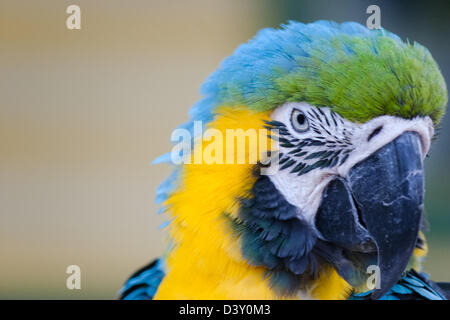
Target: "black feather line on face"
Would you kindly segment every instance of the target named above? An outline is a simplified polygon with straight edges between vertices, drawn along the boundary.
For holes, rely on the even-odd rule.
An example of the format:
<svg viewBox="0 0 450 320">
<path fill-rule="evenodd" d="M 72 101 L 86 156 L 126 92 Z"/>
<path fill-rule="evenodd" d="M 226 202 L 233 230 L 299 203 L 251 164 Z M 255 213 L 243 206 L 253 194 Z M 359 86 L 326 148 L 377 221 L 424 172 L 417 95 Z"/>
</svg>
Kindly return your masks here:
<svg viewBox="0 0 450 320">
<path fill-rule="evenodd" d="M 280 160 L 281 170 L 289 169 L 291 173 L 295 173 L 299 176 L 318 168 L 325 168 L 343 164 L 349 156 L 349 153 L 353 150 L 350 140 L 352 133 L 342 126 L 344 123 L 340 117 L 332 111 L 329 116 L 318 107 L 317 110 L 311 109 L 306 112 L 309 117 L 310 129 L 318 135 L 311 138 L 299 139 L 291 134 L 284 123 L 274 120 L 265 122 L 266 124 L 265 128 L 272 130 L 278 130 L 278 136 L 272 138 L 279 141 L 279 145 L 284 148 L 288 149 L 285 155 Z M 339 138 L 332 129 L 334 123 L 334 131 L 340 132 L 342 136 Z M 308 147 L 314 147 L 310 150 Z M 340 120 L 341 125 L 337 122 Z"/>
<path fill-rule="evenodd" d="M 331 115 L 335 128 L 338 126 L 334 113 L 335 112 L 331 112 Z"/>
</svg>

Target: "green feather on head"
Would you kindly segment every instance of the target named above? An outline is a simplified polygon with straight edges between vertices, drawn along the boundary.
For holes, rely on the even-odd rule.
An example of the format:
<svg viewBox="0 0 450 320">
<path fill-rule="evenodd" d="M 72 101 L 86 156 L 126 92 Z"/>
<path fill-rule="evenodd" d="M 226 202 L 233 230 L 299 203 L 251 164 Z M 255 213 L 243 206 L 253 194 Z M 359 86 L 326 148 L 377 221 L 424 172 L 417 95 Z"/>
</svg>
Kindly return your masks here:
<svg viewBox="0 0 450 320">
<path fill-rule="evenodd" d="M 445 83 L 438 66 L 427 49 L 418 43 L 403 42 L 396 36 L 384 30 L 369 30 L 356 23 L 344 23 L 340 25 L 336 23 L 321 21 L 311 24 L 290 23 L 280 30 L 266 29 L 259 33 L 254 39 L 238 48 L 234 54 L 223 62 L 222 67 L 212 75 L 203 88 L 203 93 L 216 98 L 216 105 L 223 104 L 229 105 L 241 104 L 256 110 L 270 110 L 286 102 L 298 102 L 303 101 L 316 106 L 330 107 L 337 113 L 351 121 L 364 122 L 381 115 L 391 115 L 409 119 L 418 116 L 429 116 L 436 125 L 443 116 L 447 100 L 447 91 Z M 241 65 L 240 69 L 234 65 Z"/>
</svg>

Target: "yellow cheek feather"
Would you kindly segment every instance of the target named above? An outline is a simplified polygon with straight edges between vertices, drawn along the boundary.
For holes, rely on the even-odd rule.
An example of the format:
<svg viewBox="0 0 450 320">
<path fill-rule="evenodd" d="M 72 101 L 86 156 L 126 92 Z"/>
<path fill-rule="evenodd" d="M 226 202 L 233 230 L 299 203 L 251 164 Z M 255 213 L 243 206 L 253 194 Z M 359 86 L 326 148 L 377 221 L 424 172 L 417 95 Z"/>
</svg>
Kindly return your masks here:
<svg viewBox="0 0 450 320">
<path fill-rule="evenodd" d="M 265 145 L 270 146 L 270 139 L 265 136 L 266 141 L 258 139 L 258 150 L 249 150 L 246 143 L 245 164 L 183 164 L 179 186 L 164 204 L 171 217 L 169 231 L 175 245 L 168 254 L 166 262 L 167 266 L 167 273 L 156 293 L 155 299 L 279 299 L 270 287 L 264 268 L 251 266 L 241 257 L 239 240 L 230 230 L 223 217 L 224 212 L 236 217 L 238 209 L 238 198 L 247 197 L 256 179 L 252 172 L 256 165 L 248 162 L 253 157 L 259 160 Z M 223 107 L 217 110 L 216 118 L 206 127 L 218 129 L 225 138 L 227 129 L 262 129 L 265 125 L 264 120 L 269 120 L 269 113 L 251 111 L 247 108 Z M 316 298 L 338 299 L 346 298 L 349 286 L 336 273 L 331 272 L 328 276 L 324 276 L 317 282 L 313 291 Z M 197 141 L 194 151 L 210 152 L 213 141 L 209 140 Z M 233 147 L 236 155 L 236 145 L 223 144 L 223 163 L 228 149 Z"/>
<path fill-rule="evenodd" d="M 421 238 L 422 242 L 422 246 L 420 247 L 416 247 L 413 252 L 413 255 L 409 263 L 408 268 L 413 268 L 417 271 L 421 271 L 422 269 L 422 263 L 426 256 L 428 252 L 428 248 L 427 244 L 426 239 L 422 231 L 420 231 L 419 234 L 419 238 Z"/>
</svg>

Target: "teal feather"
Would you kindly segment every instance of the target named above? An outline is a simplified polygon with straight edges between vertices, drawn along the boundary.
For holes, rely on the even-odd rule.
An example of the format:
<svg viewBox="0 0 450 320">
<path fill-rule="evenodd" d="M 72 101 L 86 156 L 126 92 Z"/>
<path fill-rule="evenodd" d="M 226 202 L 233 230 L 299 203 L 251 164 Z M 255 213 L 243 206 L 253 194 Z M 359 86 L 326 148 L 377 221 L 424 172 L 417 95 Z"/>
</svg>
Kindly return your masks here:
<svg viewBox="0 0 450 320">
<path fill-rule="evenodd" d="M 401 279 L 392 287 L 390 291 L 385 294 L 380 300 L 446 300 L 446 297 L 439 287 L 428 279 L 427 275 L 423 273 L 417 273 L 415 270 L 411 269 L 403 275 Z M 368 300 L 373 290 L 361 293 L 354 293 L 350 296 L 350 300 Z"/>
</svg>

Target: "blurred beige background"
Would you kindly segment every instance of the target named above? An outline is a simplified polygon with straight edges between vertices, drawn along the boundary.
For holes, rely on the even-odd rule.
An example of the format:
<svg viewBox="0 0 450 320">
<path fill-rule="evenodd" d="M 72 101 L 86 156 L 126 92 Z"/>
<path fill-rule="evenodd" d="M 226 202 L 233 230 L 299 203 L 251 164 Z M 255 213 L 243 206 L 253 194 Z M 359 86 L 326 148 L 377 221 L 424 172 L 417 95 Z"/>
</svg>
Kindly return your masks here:
<svg viewBox="0 0 450 320">
<path fill-rule="evenodd" d="M 287 19 L 286 9 L 277 11 L 277 2 L 253 0 L 212 1 L 208 0 L 182 1 L 169 0 L 135 1 L 100 0 L 92 1 L 12 1 L 0 0 L 0 11 L 0 298 L 113 298 L 128 275 L 162 252 L 163 234 L 158 228 L 165 218 L 157 215 L 154 200 L 156 187 L 171 171 L 166 165 L 149 166 L 154 158 L 170 150 L 169 137 L 174 127 L 187 120 L 187 110 L 199 97 L 197 92 L 205 77 L 242 42 L 254 35 L 260 27 L 275 26 Z M 435 278 L 449 281 L 447 256 L 449 240 L 438 240 L 431 253 L 429 268 Z M 365 8 L 356 6 L 348 10 L 331 8 L 322 1 L 309 21 L 320 18 L 320 9 L 326 13 L 322 18 L 334 18 L 339 21 L 352 20 L 353 15 L 360 15 L 359 23 L 365 20 Z M 66 7 L 74 3 L 81 7 L 82 30 L 68 30 L 65 25 Z M 67 265 L 80 265 L 82 273 L 82 290 L 67 290 L 65 286 Z"/>
<path fill-rule="evenodd" d="M 154 196 L 157 185 L 167 176 L 171 169 L 166 165 L 153 166 L 148 165 L 154 158 L 170 150 L 169 137 L 174 127 L 187 120 L 187 110 L 198 98 L 197 92 L 203 80 L 233 48 L 253 33 L 252 16 L 258 14 L 249 6 L 237 5 L 241 1 L 226 1 L 214 4 L 210 1 L 189 1 L 181 5 L 181 1 L 132 1 L 95 1 L 2 1 L 0 9 L 1 50 L 0 69 L 1 107 L 0 128 L 1 142 L 0 201 L 1 205 L 0 230 L 0 298 L 24 297 L 31 298 L 61 297 L 66 298 L 112 298 L 130 273 L 160 253 L 162 246 L 162 232 L 156 228 L 164 219 L 156 214 Z M 82 273 L 82 291 L 70 291 L 65 288 L 65 268 L 71 264 L 80 265 Z M 65 23 L 67 6 L 73 2 L 81 6 L 82 30 L 67 30 Z"/>
</svg>

